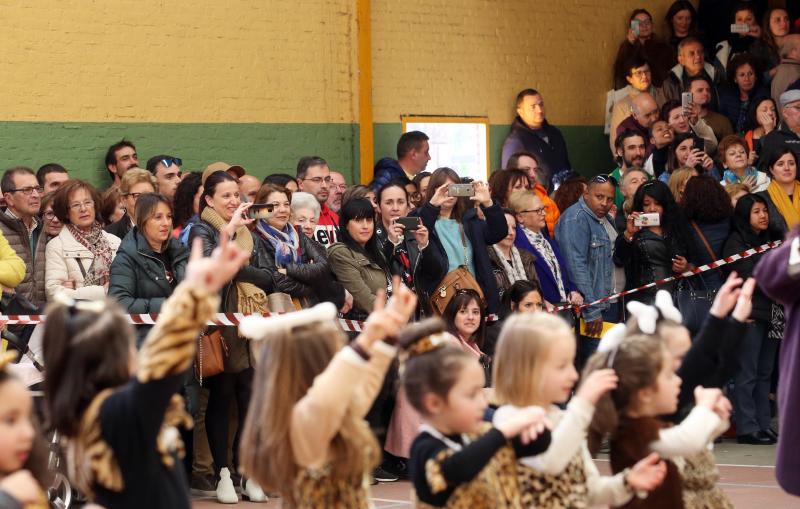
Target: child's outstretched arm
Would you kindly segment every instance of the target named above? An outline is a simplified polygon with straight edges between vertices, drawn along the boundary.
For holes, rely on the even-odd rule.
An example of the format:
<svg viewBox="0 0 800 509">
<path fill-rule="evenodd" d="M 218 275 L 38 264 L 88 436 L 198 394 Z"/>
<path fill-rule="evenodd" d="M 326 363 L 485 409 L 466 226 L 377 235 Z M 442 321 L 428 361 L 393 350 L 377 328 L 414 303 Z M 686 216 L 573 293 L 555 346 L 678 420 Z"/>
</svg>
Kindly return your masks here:
<svg viewBox="0 0 800 509">
<path fill-rule="evenodd" d="M 640 498 L 646 497 L 647 492 L 654 490 L 663 482 L 667 472 L 666 465 L 657 454 L 653 453 L 632 466 L 612 476 L 604 476 L 600 474 L 587 448 L 583 447 L 583 454 L 584 466 L 590 506 L 607 505 L 615 507 L 625 504 L 632 499 L 634 495 Z"/>
<path fill-rule="evenodd" d="M 660 431 L 658 440 L 651 444 L 651 449 L 663 457 L 670 458 L 695 454 L 703 450 L 720 430 L 724 431 L 727 426 L 727 419 L 722 419 L 725 415 L 724 406 L 725 399 L 719 389 L 708 389 L 698 386 L 695 390 L 696 406 L 680 424 Z"/>
</svg>

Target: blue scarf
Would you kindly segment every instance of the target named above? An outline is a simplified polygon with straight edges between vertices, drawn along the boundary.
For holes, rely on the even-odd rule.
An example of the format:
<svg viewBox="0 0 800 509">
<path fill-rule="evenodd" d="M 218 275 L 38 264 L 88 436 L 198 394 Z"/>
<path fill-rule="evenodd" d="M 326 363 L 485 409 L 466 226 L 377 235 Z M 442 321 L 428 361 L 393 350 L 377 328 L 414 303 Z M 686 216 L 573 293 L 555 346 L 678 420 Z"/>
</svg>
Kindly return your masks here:
<svg viewBox="0 0 800 509">
<path fill-rule="evenodd" d="M 733 171 L 729 170 L 725 170 L 723 177 L 724 185 L 739 183 L 743 182 Z M 743 179 L 745 177 L 751 177 L 758 178 L 758 171 L 753 167 L 751 166 L 746 168 Z"/>
<path fill-rule="evenodd" d="M 298 252 L 299 246 L 299 241 L 298 234 L 290 224 L 286 224 L 282 232 L 269 225 L 266 220 L 262 219 L 258 221 L 257 228 L 259 232 L 265 239 L 269 241 L 275 250 L 275 260 L 278 268 L 285 268 L 290 265 L 301 263 L 300 257 Z"/>
</svg>

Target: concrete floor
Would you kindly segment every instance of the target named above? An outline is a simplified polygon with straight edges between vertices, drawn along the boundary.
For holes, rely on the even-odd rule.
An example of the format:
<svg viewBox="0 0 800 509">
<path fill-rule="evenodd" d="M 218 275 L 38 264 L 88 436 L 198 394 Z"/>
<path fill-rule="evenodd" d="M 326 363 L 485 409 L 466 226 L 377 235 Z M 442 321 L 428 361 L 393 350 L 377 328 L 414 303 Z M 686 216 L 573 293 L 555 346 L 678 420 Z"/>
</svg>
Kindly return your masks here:
<svg viewBox="0 0 800 509">
<path fill-rule="evenodd" d="M 800 498 L 790 496 L 783 492 L 776 482 L 774 470 L 775 446 L 760 446 L 740 445 L 733 441 L 727 440 L 715 446 L 715 453 L 720 472 L 720 485 L 737 509 L 800 509 Z M 409 499 L 411 486 L 407 481 L 406 482 L 382 483 L 372 487 L 373 501 L 376 508 L 382 509 L 411 507 Z M 212 499 L 195 499 L 193 505 L 194 509 L 208 509 L 221 507 Z M 238 505 L 271 509 L 280 507 L 279 498 L 264 504 L 253 504 L 244 501 Z M 602 472 L 608 472 L 607 460 L 598 459 L 597 463 Z"/>
</svg>

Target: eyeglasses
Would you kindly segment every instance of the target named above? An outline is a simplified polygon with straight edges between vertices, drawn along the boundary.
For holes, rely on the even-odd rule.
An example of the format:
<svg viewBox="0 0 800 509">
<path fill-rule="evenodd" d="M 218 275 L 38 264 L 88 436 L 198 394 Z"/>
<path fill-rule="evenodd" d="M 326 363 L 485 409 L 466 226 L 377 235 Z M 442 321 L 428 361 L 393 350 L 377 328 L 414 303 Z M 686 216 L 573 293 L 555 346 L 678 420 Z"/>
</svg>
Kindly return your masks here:
<svg viewBox="0 0 800 509">
<path fill-rule="evenodd" d="M 57 218 L 54 212 L 52 211 L 46 211 L 43 216 L 45 220 L 50 221 L 52 221 Z"/>
<path fill-rule="evenodd" d="M 616 179 L 610 175 L 606 174 L 600 174 L 602 175 L 597 175 L 590 180 L 590 183 L 596 183 L 600 184 L 611 183 L 616 188 L 618 184 Z"/>
<path fill-rule="evenodd" d="M 631 73 L 631 75 L 638 78 L 642 78 L 646 76 L 650 76 L 651 74 L 651 70 L 647 70 L 635 71 Z"/>
<path fill-rule="evenodd" d="M 329 185 L 332 181 L 331 177 L 315 177 L 311 178 L 305 178 L 301 180 L 307 181 L 311 181 L 315 183 L 316 184 L 320 184 L 323 182 Z"/>
<path fill-rule="evenodd" d="M 39 186 L 31 186 L 27 187 L 14 189 L 8 189 L 4 192 L 21 192 L 23 195 L 28 196 L 32 194 L 35 190 L 39 194 L 43 193 L 43 188 Z"/>
<path fill-rule="evenodd" d="M 520 211 L 520 213 L 529 213 L 540 214 L 545 214 L 545 207 L 540 207 L 540 208 L 524 210 Z"/>
<path fill-rule="evenodd" d="M 127 194 L 122 195 L 127 197 L 129 196 L 133 198 L 135 202 L 139 197 L 140 196 L 143 194 L 147 194 L 145 193 L 125 193 Z"/>
<path fill-rule="evenodd" d="M 167 168 L 173 164 L 177 165 L 178 166 L 182 166 L 182 159 L 173 157 L 167 157 L 159 160 L 159 162 L 165 166 Z"/>
<path fill-rule="evenodd" d="M 70 210 L 77 211 L 83 209 L 93 209 L 95 205 L 93 201 L 92 201 L 86 200 L 88 201 L 72 203 L 68 206 Z"/>
</svg>

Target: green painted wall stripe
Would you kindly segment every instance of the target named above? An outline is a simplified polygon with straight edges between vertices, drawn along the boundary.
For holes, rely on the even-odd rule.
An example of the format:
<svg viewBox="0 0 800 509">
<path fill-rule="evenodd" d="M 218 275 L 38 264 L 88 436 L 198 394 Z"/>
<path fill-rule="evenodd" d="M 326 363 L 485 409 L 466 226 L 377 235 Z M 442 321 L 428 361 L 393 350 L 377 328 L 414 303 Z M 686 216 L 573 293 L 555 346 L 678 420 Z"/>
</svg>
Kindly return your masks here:
<svg viewBox="0 0 800 509">
<path fill-rule="evenodd" d="M 77 123 L 59 122 L 0 122 L 0 169 L 18 165 L 31 166 L 34 170 L 45 163 L 58 162 L 68 168 L 73 176 L 87 180 L 102 188 L 107 187 L 109 180 L 103 165 L 103 159 L 108 146 L 124 137 L 136 143 L 142 167 L 151 155 L 166 153 L 183 158 L 185 171 L 201 171 L 208 163 L 219 160 L 241 164 L 251 173 L 260 177 L 279 172 L 294 173 L 297 161 L 303 155 L 320 155 L 328 160 L 332 168 L 342 172 L 350 182 L 359 182 L 358 124 L 256 124 Z M 609 170 L 614 166 L 609 155 L 606 138 L 600 126 L 560 126 L 567 141 L 573 166 L 580 172 L 587 175 Z M 401 135 L 401 123 L 379 123 L 374 125 L 375 157 L 395 156 L 397 138 Z M 492 168 L 499 168 L 502 144 L 509 130 L 509 125 L 491 125 L 490 130 L 490 145 Z"/>
<path fill-rule="evenodd" d="M 184 171 L 201 171 L 208 163 L 219 160 L 241 164 L 252 174 L 262 177 L 270 173 L 287 172 L 294 175 L 298 158 L 304 155 L 319 155 L 327 159 L 333 168 L 343 173 L 351 182 L 358 177 L 358 125 L 352 124 L 187 124 L 24 122 L 0 122 L 0 168 L 22 165 L 36 169 L 44 163 L 57 162 L 68 168 L 73 176 L 87 180 L 104 189 L 110 183 L 103 161 L 107 147 L 124 137 L 135 143 L 142 168 L 150 156 L 162 153 L 175 155 L 184 159 Z"/>
<path fill-rule="evenodd" d="M 609 171 L 615 167 L 608 148 L 608 139 L 601 126 L 559 126 L 566 140 L 572 165 L 580 173 L 586 175 L 594 175 L 600 172 Z M 402 123 L 381 123 L 374 125 L 375 145 L 375 159 L 386 156 L 396 157 L 396 144 L 399 137 L 402 133 Z M 499 169 L 503 143 L 510 130 L 510 125 L 490 125 L 490 157 L 492 169 Z"/>
</svg>

